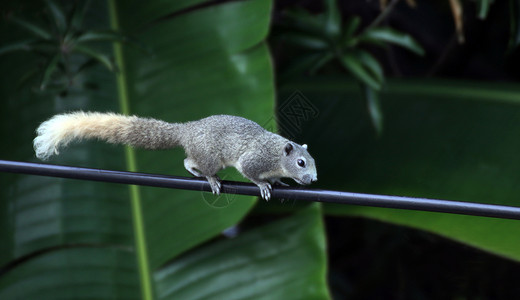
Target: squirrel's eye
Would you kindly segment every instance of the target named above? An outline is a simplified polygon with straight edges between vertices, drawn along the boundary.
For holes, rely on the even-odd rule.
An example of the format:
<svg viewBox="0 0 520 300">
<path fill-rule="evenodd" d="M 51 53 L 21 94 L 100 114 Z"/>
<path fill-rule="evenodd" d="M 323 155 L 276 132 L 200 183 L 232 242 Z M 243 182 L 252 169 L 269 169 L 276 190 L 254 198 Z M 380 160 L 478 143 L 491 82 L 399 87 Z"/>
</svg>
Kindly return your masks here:
<svg viewBox="0 0 520 300">
<path fill-rule="evenodd" d="M 305 167 L 305 161 L 301 159 L 299 159 L 298 158 L 297 163 L 300 167 Z"/>
</svg>

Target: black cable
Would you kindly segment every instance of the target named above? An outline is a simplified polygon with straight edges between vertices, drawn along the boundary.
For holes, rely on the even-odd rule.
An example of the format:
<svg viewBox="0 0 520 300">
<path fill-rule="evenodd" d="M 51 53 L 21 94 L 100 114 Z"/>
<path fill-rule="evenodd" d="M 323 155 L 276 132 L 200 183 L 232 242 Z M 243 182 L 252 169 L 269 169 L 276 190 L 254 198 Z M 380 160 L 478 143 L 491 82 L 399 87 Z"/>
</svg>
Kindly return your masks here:
<svg viewBox="0 0 520 300">
<path fill-rule="evenodd" d="M 343 204 L 379 207 L 414 210 L 460 214 L 520 220 L 520 207 L 507 206 L 466 202 L 420 198 L 355 193 L 314 189 L 286 187 L 275 187 L 272 192 L 273 198 Z M 0 160 L 0 171 L 4 172 L 87 180 L 170 188 L 203 191 L 211 191 L 209 184 L 205 179 L 118 171 L 33 163 Z M 225 193 L 260 196 L 259 190 L 257 186 L 249 183 L 222 181 L 222 192 Z"/>
</svg>

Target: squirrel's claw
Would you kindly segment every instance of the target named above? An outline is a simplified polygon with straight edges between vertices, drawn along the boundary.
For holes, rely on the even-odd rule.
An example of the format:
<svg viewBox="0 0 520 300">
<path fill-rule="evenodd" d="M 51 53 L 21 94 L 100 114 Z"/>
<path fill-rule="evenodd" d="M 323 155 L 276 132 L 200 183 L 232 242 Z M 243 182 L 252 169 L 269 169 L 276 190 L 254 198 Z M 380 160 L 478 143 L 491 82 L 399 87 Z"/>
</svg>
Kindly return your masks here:
<svg viewBox="0 0 520 300">
<path fill-rule="evenodd" d="M 213 194 L 220 195 L 221 188 L 221 184 L 219 180 L 216 176 L 208 176 L 206 177 L 210 185 Z"/>
<path fill-rule="evenodd" d="M 271 197 L 271 192 L 272 188 L 270 184 L 268 183 L 261 183 L 257 185 L 260 188 L 261 196 L 264 200 L 269 201 L 269 200 Z"/>
</svg>

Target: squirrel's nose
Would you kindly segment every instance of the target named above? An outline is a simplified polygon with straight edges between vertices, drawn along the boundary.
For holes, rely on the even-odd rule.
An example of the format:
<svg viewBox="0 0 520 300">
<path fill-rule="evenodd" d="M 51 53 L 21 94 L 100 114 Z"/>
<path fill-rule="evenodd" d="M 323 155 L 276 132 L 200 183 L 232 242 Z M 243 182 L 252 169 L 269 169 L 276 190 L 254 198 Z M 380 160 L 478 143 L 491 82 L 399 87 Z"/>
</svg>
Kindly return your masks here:
<svg viewBox="0 0 520 300">
<path fill-rule="evenodd" d="M 301 178 L 302 183 L 306 185 L 310 184 L 318 180 L 316 175 L 306 174 Z"/>
<path fill-rule="evenodd" d="M 303 176 L 303 181 L 307 183 L 305 184 L 310 184 L 317 181 L 317 176 L 315 175 L 307 174 Z"/>
</svg>

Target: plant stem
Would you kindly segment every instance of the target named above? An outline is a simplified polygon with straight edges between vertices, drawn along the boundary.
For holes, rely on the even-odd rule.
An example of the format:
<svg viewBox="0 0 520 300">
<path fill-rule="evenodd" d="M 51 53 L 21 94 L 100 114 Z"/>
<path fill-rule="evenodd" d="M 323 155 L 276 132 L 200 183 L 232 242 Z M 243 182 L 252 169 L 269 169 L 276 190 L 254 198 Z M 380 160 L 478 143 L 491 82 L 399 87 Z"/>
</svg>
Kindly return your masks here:
<svg viewBox="0 0 520 300">
<path fill-rule="evenodd" d="M 146 236 L 144 226 L 144 220 L 142 210 L 140 191 L 139 187 L 135 185 L 129 185 L 133 218 L 137 260 L 140 276 L 142 296 L 143 300 L 153 300 L 152 286 L 146 241 Z M 122 113 L 127 115 L 130 113 L 129 104 L 128 87 L 123 56 L 123 51 L 121 43 L 115 41 L 114 46 L 114 55 L 119 71 L 117 74 L 117 84 L 120 106 Z M 119 24 L 115 0 L 108 1 L 111 26 L 114 31 L 119 31 Z M 128 170 L 133 172 L 137 171 L 137 165 L 134 150 L 127 146 L 125 150 L 126 161 Z"/>
<path fill-rule="evenodd" d="M 388 15 L 399 1 L 400 0 L 392 0 L 386 7 L 371 24 L 367 26 L 365 30 L 378 26 Z"/>
</svg>

